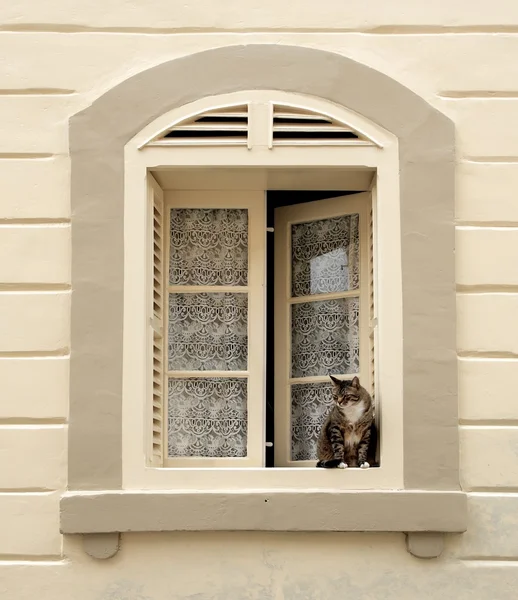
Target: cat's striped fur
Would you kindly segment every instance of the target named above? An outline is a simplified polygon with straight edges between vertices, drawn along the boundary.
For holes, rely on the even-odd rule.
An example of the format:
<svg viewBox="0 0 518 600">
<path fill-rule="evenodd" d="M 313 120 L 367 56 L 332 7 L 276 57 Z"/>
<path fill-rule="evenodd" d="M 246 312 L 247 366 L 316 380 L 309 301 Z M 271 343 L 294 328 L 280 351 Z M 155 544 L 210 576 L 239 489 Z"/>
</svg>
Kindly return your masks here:
<svg viewBox="0 0 518 600">
<path fill-rule="evenodd" d="M 371 396 L 360 384 L 358 377 L 343 381 L 331 376 L 333 384 L 333 394 L 334 404 L 322 427 L 317 445 L 318 467 L 324 468 L 369 467 L 368 456 L 371 443 L 371 434 L 374 427 L 374 408 Z"/>
</svg>

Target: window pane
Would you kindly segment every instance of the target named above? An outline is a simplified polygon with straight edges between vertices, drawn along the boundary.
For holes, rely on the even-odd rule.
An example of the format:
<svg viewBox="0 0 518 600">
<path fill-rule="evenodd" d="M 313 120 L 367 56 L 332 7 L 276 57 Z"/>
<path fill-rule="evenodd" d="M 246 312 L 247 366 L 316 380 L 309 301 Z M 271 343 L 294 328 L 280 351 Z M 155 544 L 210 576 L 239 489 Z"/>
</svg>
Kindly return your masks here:
<svg viewBox="0 0 518 600">
<path fill-rule="evenodd" d="M 291 387 L 291 460 L 295 461 L 310 460 L 317 460 L 316 452 L 319 433 L 323 423 L 333 403 L 331 383 L 317 383 L 315 384 L 296 384 Z"/>
<path fill-rule="evenodd" d="M 354 214 L 293 225 L 291 229 L 292 241 L 292 297 L 337 292 L 358 289 L 359 285 L 359 214 Z"/>
<path fill-rule="evenodd" d="M 169 370 L 247 370 L 248 334 L 247 330 L 248 312 L 248 297 L 246 293 L 218 293 L 191 294 L 187 293 L 170 294 L 169 303 L 168 346 Z"/>
<path fill-rule="evenodd" d="M 244 209 L 171 209 L 170 254 L 169 279 L 171 285 L 247 285 L 248 279 L 248 211 Z"/>
<path fill-rule="evenodd" d="M 245 457 L 247 453 L 247 380 L 226 378 L 191 378 L 189 379 L 170 379 L 168 389 L 168 457 Z"/>
<path fill-rule="evenodd" d="M 292 334 L 292 377 L 303 377 L 325 375 L 331 373 L 340 374 L 357 373 L 359 369 L 359 297 L 323 301 L 307 302 L 292 305 L 292 318 L 291 322 Z"/>
</svg>

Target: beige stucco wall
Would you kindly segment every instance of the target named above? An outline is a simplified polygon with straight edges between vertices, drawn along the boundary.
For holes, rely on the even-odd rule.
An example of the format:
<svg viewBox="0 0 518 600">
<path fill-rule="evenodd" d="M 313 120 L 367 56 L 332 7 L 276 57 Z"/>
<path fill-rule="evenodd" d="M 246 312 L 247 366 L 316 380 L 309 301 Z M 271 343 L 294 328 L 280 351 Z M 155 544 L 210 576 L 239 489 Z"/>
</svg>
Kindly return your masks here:
<svg viewBox="0 0 518 600">
<path fill-rule="evenodd" d="M 464 0 L 370 2 L 329 0 L 326 6 L 307 0 L 282 4 L 273 0 L 230 0 L 215 7 L 209 0 L 187 3 L 168 0 L 83 2 L 20 0 L 0 7 L 0 282 L 0 594 L 7 599 L 147 600 L 264 598 L 321 600 L 337 595 L 405 600 L 450 598 L 482 600 L 515 598 L 518 579 L 518 318 L 518 204 L 515 193 L 518 183 L 518 62 L 518 5 L 512 0 L 478 4 Z M 469 494 L 470 519 L 467 534 L 449 537 L 442 558 L 422 562 L 406 553 L 403 534 L 125 534 L 120 554 L 101 564 L 85 555 L 78 540 L 59 536 L 58 499 L 66 484 L 66 422 L 67 416 L 70 284 L 68 119 L 118 82 L 161 62 L 213 47 L 254 42 L 299 45 L 340 53 L 390 75 L 452 118 L 458 127 L 457 252 L 459 383 L 462 486 Z"/>
</svg>

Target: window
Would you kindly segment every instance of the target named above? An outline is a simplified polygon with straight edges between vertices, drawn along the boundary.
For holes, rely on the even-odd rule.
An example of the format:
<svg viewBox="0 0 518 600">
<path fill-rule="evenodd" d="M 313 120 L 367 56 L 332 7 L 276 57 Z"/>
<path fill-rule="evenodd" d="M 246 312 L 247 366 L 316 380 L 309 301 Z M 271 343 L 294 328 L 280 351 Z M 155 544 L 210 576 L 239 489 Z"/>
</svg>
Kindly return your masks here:
<svg viewBox="0 0 518 600">
<path fill-rule="evenodd" d="M 398 229 L 397 143 L 391 137 L 346 111 L 333 116 L 314 100 L 305 107 L 278 93 L 233 94 L 236 102 L 216 105 L 208 99 L 188 107 L 173 120 L 167 115 L 144 130 L 134 142 L 138 152 L 127 150 L 126 186 L 132 198 L 127 205 L 126 222 L 131 241 L 126 247 L 125 363 L 138 366 L 125 370 L 124 485 L 131 488 L 193 486 L 209 487 L 223 480 L 233 488 L 248 480 L 250 485 L 328 486 L 327 475 L 316 469 L 316 439 L 331 402 L 329 373 L 346 378 L 356 374 L 375 399 L 378 440 L 375 468 L 362 473 L 356 468 L 334 485 L 345 488 L 398 487 L 402 482 L 400 313 L 398 281 L 398 246 L 389 242 L 388 231 Z M 146 313 L 145 341 L 135 327 Z M 382 251 L 387 260 L 376 270 L 376 253 Z M 374 302 L 378 286 L 385 288 L 382 303 Z M 146 351 L 146 368 L 140 373 L 142 343 Z M 383 230 L 376 231 L 376 214 L 383 216 Z M 142 177 L 147 178 L 147 205 L 142 184 Z M 378 315 L 384 335 L 378 343 Z M 138 299 L 145 288 L 145 309 Z M 241 138 L 224 134 L 239 129 Z M 382 250 L 377 250 L 377 239 L 385 240 Z M 276 138 L 276 130 L 291 134 Z M 143 452 L 134 441 L 143 439 Z M 384 360 L 376 367 L 380 352 Z"/>
<path fill-rule="evenodd" d="M 260 192 L 163 192 L 151 175 L 149 187 L 153 228 L 150 239 L 151 309 L 150 328 L 152 440 L 150 447 L 151 465 L 175 467 L 315 466 L 317 435 L 331 403 L 331 387 L 328 374 L 360 377 L 364 386 L 372 393 L 372 347 L 369 340 L 369 300 L 373 283 L 369 245 L 371 195 L 367 193 L 306 202 L 299 191 L 271 201 Z M 272 272 L 267 272 L 267 236 L 275 231 Z M 276 222 L 267 235 L 265 215 L 272 212 Z M 274 420 L 275 442 L 267 436 L 267 420 Z M 265 360 L 265 341 L 273 337 L 270 360 Z M 265 289 L 274 294 L 275 302 L 266 310 Z M 266 459 L 266 448 L 274 445 L 274 465 Z"/>
<path fill-rule="evenodd" d="M 369 240 L 371 193 L 363 193 L 287 206 L 276 210 L 275 227 L 275 414 L 275 464 L 279 466 L 315 466 L 317 440 L 322 423 L 332 404 L 330 374 L 350 379 L 356 375 L 367 390 L 373 395 L 369 333 L 369 291 L 373 283 L 369 277 Z"/>
<path fill-rule="evenodd" d="M 163 246 L 159 259 L 165 283 L 156 280 L 153 270 L 153 285 L 164 289 L 162 304 L 153 303 L 154 318 L 163 324 L 162 347 L 165 378 L 158 385 L 167 391 L 162 400 L 164 446 L 162 450 L 163 465 L 192 467 L 207 466 L 262 466 L 264 451 L 264 318 L 265 222 L 261 194 L 241 192 L 175 192 L 165 194 L 165 200 L 154 190 L 153 202 L 163 207 L 162 238 L 155 227 L 152 242 L 154 249 Z"/>
<path fill-rule="evenodd" d="M 109 534 L 116 552 L 119 532 L 142 531 L 214 530 L 459 532 L 466 528 L 466 496 L 459 491 L 456 386 L 454 267 L 453 261 L 454 125 L 419 96 L 384 75 L 340 55 L 307 48 L 262 44 L 217 48 L 157 65 L 122 82 L 70 120 L 73 283 L 70 423 L 68 448 L 69 488 L 61 500 L 62 533 Z M 380 469 L 344 472 L 291 468 L 173 468 L 150 465 L 153 410 L 148 411 L 151 319 L 148 252 L 151 223 L 146 195 L 147 173 L 154 173 L 164 191 L 197 190 L 351 190 L 372 192 L 372 235 L 375 281 L 371 339 L 376 355 L 376 397 L 383 409 Z M 177 126 L 205 112 L 247 105 L 246 143 L 232 144 L 188 142 L 153 144 Z M 273 106 L 301 109 L 350 127 L 354 135 L 318 143 L 316 135 L 273 142 Z M 441 547 L 423 548 L 420 542 L 434 533 L 419 536 L 409 535 L 409 550 L 422 556 L 437 555 Z M 155 336 L 165 335 L 157 321 Z M 109 120 L 111 137 L 107 144 L 106 124 Z M 208 77 L 215 65 L 225 66 Z M 298 94 L 277 91 L 287 87 Z M 103 544 L 103 535 L 91 541 Z"/>
</svg>

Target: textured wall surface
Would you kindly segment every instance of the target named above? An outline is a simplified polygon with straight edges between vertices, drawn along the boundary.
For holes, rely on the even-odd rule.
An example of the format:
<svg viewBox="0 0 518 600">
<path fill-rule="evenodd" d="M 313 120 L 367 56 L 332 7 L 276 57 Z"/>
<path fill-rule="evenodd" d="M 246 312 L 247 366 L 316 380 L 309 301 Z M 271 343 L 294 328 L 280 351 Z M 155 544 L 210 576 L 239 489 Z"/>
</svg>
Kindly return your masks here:
<svg viewBox="0 0 518 600">
<path fill-rule="evenodd" d="M 101 2 L 20 0 L 0 6 L 0 380 L 0 595 L 8 600 L 69 600 L 156 600 L 327 599 L 336 595 L 405 600 L 467 600 L 515 599 L 518 576 L 518 289 L 518 127 L 518 33 L 518 4 L 513 0 L 495 0 L 490 3 L 402 0 L 369 2 L 329 0 L 325 7 L 312 1 L 236 0 L 195 2 L 108 0 Z M 406 553 L 403 535 L 341 534 L 229 534 L 125 535 L 119 555 L 102 564 L 86 556 L 78 539 L 61 540 L 58 527 L 58 498 L 66 483 L 66 459 L 70 286 L 68 118 L 115 84 L 151 66 L 189 53 L 220 46 L 253 42 L 298 45 L 340 53 L 383 72 L 419 94 L 454 120 L 458 129 L 457 232 L 458 338 L 462 486 L 469 494 L 470 523 L 467 534 L 449 537 L 442 558 L 422 562 Z"/>
</svg>

